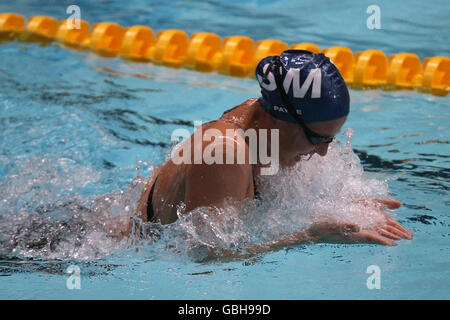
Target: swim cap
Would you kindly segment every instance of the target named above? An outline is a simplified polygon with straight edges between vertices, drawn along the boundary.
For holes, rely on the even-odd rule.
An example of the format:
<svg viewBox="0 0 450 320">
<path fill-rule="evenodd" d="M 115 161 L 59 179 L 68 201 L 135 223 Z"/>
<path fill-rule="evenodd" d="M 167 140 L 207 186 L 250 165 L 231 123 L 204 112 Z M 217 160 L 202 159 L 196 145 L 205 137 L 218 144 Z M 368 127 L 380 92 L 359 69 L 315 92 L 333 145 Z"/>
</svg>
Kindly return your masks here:
<svg viewBox="0 0 450 320">
<path fill-rule="evenodd" d="M 336 119 L 348 115 L 350 99 L 348 89 L 345 82 L 336 66 L 323 53 L 317 54 L 304 50 L 286 50 L 279 57 L 281 62 L 280 67 L 281 80 L 285 91 L 295 109 L 305 122 L 316 122 Z M 262 107 L 273 116 L 278 119 L 291 122 L 296 122 L 285 107 L 276 84 L 275 78 L 272 70 L 267 70 L 271 62 L 276 56 L 270 56 L 261 60 L 256 69 L 256 77 L 261 87 L 262 98 L 260 99 Z"/>
</svg>

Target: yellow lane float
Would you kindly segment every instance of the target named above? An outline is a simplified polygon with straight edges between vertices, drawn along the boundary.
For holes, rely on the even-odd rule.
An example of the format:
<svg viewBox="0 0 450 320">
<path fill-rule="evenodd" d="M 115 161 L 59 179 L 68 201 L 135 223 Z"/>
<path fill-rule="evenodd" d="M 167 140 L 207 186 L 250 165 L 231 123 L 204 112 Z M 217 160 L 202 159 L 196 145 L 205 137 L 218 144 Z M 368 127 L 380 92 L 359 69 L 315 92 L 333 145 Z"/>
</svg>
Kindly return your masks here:
<svg viewBox="0 0 450 320">
<path fill-rule="evenodd" d="M 422 88 L 421 89 L 426 92 L 430 92 L 435 95 L 446 95 L 450 90 L 450 58 L 448 57 L 437 56 L 430 58 L 424 58 L 424 72 Z"/>
<path fill-rule="evenodd" d="M 180 68 L 182 65 L 186 57 L 188 48 L 190 42 L 189 37 L 185 31 L 173 29 L 158 32 L 157 37 L 156 45 L 151 49 L 150 56 L 153 62 L 157 64 L 162 64 L 169 67 Z"/>
<path fill-rule="evenodd" d="M 398 53 L 400 54 L 391 55 L 389 59 L 389 68 L 387 78 L 387 82 L 388 86 L 410 88 L 421 86 L 423 75 L 423 71 L 422 66 L 420 60 L 417 55 L 410 53 Z"/>
<path fill-rule="evenodd" d="M 122 41 L 126 31 L 126 29 L 120 25 L 116 23 L 104 22 L 94 24 L 94 25 L 90 41 L 90 49 L 100 55 L 106 57 L 114 57 L 118 55 L 122 45 Z"/>
<path fill-rule="evenodd" d="M 387 75 L 388 71 L 388 60 L 385 54 L 379 50 L 369 49 L 362 52 L 357 52 L 355 56 L 354 81 L 355 84 L 361 85 L 377 86 L 386 84 Z"/>
<path fill-rule="evenodd" d="M 347 83 L 353 83 L 354 79 L 354 70 L 355 60 L 352 52 L 349 48 L 340 46 L 335 46 L 330 48 L 322 50 L 324 54 L 329 57 L 339 70 L 342 76 Z"/>
<path fill-rule="evenodd" d="M 53 17 L 45 16 L 32 16 L 29 20 L 25 30 L 21 35 L 20 38 L 21 41 L 34 42 L 49 42 L 53 41 L 56 37 L 59 25 L 59 21 Z"/>
<path fill-rule="evenodd" d="M 184 66 L 186 68 L 203 72 L 211 72 L 218 69 L 222 56 L 222 39 L 218 35 L 213 33 L 202 32 L 193 34 L 188 50 L 186 58 L 184 62 Z"/>
<path fill-rule="evenodd" d="M 0 40 L 5 39 L 5 40 L 12 39 L 23 31 L 25 27 L 26 18 L 18 14 L 12 13 L 0 13 Z"/>
<path fill-rule="evenodd" d="M 73 48 L 85 48 L 89 46 L 90 36 L 90 28 L 89 23 L 83 20 L 79 20 L 79 25 L 74 25 L 74 20 L 65 20 L 60 23 L 57 33 L 56 37 L 59 42 L 66 46 Z"/>
<path fill-rule="evenodd" d="M 254 40 L 248 37 L 244 36 L 232 36 L 230 37 L 226 37 L 225 40 L 222 59 L 219 68 L 219 73 L 227 75 L 235 76 L 240 77 L 245 77 L 249 74 L 252 69 L 253 65 L 253 61 L 255 53 L 255 45 Z"/>
<path fill-rule="evenodd" d="M 126 59 L 138 61 L 149 61 L 151 57 L 149 53 L 151 49 L 155 44 L 155 38 L 153 30 L 149 27 L 140 25 L 136 25 L 127 29 L 124 35 L 120 51 L 120 56 Z"/>
</svg>

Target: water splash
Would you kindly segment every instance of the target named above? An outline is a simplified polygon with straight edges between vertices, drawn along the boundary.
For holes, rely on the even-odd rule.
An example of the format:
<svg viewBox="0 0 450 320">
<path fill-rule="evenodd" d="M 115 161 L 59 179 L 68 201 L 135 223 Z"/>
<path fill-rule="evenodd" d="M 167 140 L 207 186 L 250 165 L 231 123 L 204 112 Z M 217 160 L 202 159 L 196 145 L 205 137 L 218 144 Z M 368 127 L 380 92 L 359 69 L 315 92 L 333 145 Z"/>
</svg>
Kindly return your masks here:
<svg viewBox="0 0 450 320">
<path fill-rule="evenodd" d="M 6 157 L 0 158 L 1 166 L 7 174 L 2 179 L 0 186 L 0 192 L 3 196 L 0 206 L 0 213 L 10 213 L 20 209 L 35 210 L 39 209 L 44 211 L 47 206 L 53 206 L 56 201 L 80 191 L 89 184 L 99 181 L 101 176 L 100 172 L 91 167 L 80 164 L 75 160 L 53 154 L 46 154 L 41 156 L 33 155 L 27 157 L 23 156 L 13 159 L 9 159 Z"/>
<path fill-rule="evenodd" d="M 243 251 L 247 248 L 271 243 L 294 232 L 306 229 L 313 222 L 330 219 L 358 224 L 364 229 L 369 229 L 383 221 L 383 213 L 375 208 L 368 209 L 367 202 L 374 198 L 389 198 L 388 181 L 367 175 L 353 150 L 351 142 L 352 130 L 347 130 L 342 140 L 331 143 L 327 157 L 315 155 L 307 161 L 301 161 L 293 168 L 282 170 L 275 176 L 262 176 L 257 183 L 262 199 L 248 199 L 237 205 L 231 202 L 222 209 L 202 207 L 184 214 L 181 205 L 179 218 L 175 223 L 164 226 L 149 223 L 143 224 L 129 236 L 120 241 L 108 235 L 110 226 L 127 223 L 135 210 L 137 202 L 146 181 L 138 175 L 127 189 L 93 198 L 70 192 L 100 178 L 98 173 L 92 168 L 82 166 L 65 159 L 46 161 L 33 158 L 15 163 L 21 168 L 8 174 L 0 186 L 0 191 L 11 197 L 1 204 L 0 227 L 0 254 L 17 257 L 37 257 L 43 259 L 97 259 L 127 248 L 140 248 L 144 255 L 166 256 L 175 253 L 197 258 L 210 254 L 211 250 Z M 32 166 L 34 170 L 25 170 Z"/>
<path fill-rule="evenodd" d="M 132 214 L 143 186 L 142 178 L 136 178 L 128 189 L 94 198 L 90 195 L 83 195 L 83 191 L 91 184 L 100 182 L 101 172 L 89 166 L 81 165 L 73 160 L 52 154 L 47 154 L 40 157 L 34 155 L 28 158 L 20 158 L 13 161 L 4 158 L 3 163 L 8 169 L 0 184 L 0 193 L 3 197 L 0 206 L 0 255 L 12 257 L 46 259 L 84 259 L 99 258 L 126 247 L 126 243 L 117 241 L 108 235 L 109 228 L 121 222 L 125 216 Z"/>
<path fill-rule="evenodd" d="M 295 232 L 305 230 L 314 222 L 331 220 L 358 224 L 362 230 L 370 229 L 385 222 L 384 213 L 374 205 L 368 205 L 374 198 L 385 199 L 389 197 L 388 182 L 365 173 L 359 159 L 353 151 L 351 140 L 353 130 L 347 130 L 343 137 L 346 141 L 337 141 L 331 145 L 327 157 L 315 155 L 308 160 L 301 161 L 293 168 L 281 170 L 274 176 L 261 176 L 257 184 L 261 196 L 261 200 L 246 200 L 238 206 L 230 204 L 223 209 L 200 208 L 179 216 L 179 220 L 171 227 L 174 231 L 170 242 L 181 238 L 183 243 L 178 245 L 188 251 L 193 248 L 204 247 L 214 251 L 221 250 L 241 252 L 249 248 L 263 246 L 274 242 Z"/>
</svg>

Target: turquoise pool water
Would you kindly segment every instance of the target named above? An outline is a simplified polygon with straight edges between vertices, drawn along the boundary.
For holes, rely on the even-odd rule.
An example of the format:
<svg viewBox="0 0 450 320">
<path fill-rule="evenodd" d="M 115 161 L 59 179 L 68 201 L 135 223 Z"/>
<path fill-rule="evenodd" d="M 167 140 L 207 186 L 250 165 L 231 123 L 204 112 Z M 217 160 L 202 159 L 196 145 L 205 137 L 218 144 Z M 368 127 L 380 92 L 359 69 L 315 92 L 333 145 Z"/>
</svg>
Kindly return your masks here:
<svg viewBox="0 0 450 320">
<path fill-rule="evenodd" d="M 353 128 L 352 146 L 366 172 L 363 177 L 354 156 L 332 151 L 329 160 L 312 159 L 301 171 L 314 167 L 335 174 L 321 178 L 319 187 L 328 182 L 336 187 L 342 178 L 349 192 L 386 195 L 388 191 L 405 205 L 391 214 L 414 233 L 414 240 L 401 240 L 396 247 L 368 245 L 333 245 L 329 244 L 292 246 L 247 259 L 200 261 L 193 248 L 206 238 L 189 233 L 189 220 L 161 230 L 159 241 L 131 239 L 119 242 L 107 237 L 102 222 L 128 215 L 139 195 L 140 183 L 128 188 L 138 173 L 147 178 L 153 166 L 163 162 L 170 147 L 170 135 L 175 128 L 192 129 L 193 120 L 208 121 L 217 118 L 225 110 L 259 93 L 256 81 L 161 67 L 102 58 L 89 53 L 60 49 L 57 44 L 44 47 L 33 44 L 9 42 L 0 44 L 0 284 L 0 298 L 7 299 L 327 299 L 450 299 L 449 186 L 450 164 L 449 129 L 449 97 L 437 97 L 412 91 L 351 90 L 352 111 L 344 128 Z M 178 1 L 164 2 L 136 1 L 126 5 L 119 1 L 79 1 L 82 17 L 90 22 L 115 21 L 123 25 L 146 24 L 157 30 L 179 28 L 188 32 L 211 31 L 221 35 L 246 34 L 254 39 L 275 38 L 290 42 L 315 42 L 321 47 L 344 45 L 355 51 L 370 48 L 382 49 L 387 54 L 404 51 L 414 52 L 422 58 L 437 55 L 449 56 L 450 7 L 444 0 L 431 7 L 426 2 L 410 1 L 407 7 L 400 0 L 381 3 L 382 30 L 367 30 L 366 25 L 368 1 L 322 1 Z M 42 14 L 63 18 L 70 2 L 38 1 L 0 1 L 0 12 L 15 12 L 28 16 Z M 279 214 L 266 224 L 254 220 L 254 231 L 275 236 L 290 225 Z M 301 177 L 291 172 L 280 178 L 291 182 L 282 185 L 281 199 L 301 187 Z M 81 269 L 80 290 L 68 290 L 66 269 L 73 264 Z M 369 290 L 367 267 L 376 264 L 381 270 L 381 288 Z M 233 231 L 228 239 L 218 231 L 209 241 L 224 245 L 247 238 Z M 334 197 L 340 215 L 360 219 L 362 215 L 344 210 Z M 302 189 L 304 199 L 318 200 L 310 190 Z M 268 214 L 263 206 L 256 209 L 255 213 Z M 345 169 L 342 165 L 346 160 L 355 167 Z M 298 215 L 291 212 L 287 216 L 294 222 Z M 296 207 L 296 202 L 290 199 L 286 206 Z"/>
</svg>

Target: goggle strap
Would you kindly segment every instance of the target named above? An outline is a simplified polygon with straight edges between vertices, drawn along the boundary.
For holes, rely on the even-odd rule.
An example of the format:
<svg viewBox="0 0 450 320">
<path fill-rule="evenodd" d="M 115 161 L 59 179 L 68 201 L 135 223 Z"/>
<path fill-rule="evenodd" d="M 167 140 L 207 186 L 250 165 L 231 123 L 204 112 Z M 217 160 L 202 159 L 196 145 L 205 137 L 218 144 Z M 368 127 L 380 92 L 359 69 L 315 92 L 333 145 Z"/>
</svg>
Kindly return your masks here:
<svg viewBox="0 0 450 320">
<path fill-rule="evenodd" d="M 297 122 L 302 124 L 302 128 L 305 124 L 303 120 L 296 112 L 291 104 L 282 84 L 280 75 L 279 70 L 281 62 L 279 58 L 280 57 L 276 57 L 271 63 L 266 71 L 266 72 L 275 65 L 275 70 L 273 70 L 274 74 L 275 81 L 284 104 L 290 114 Z"/>
</svg>

